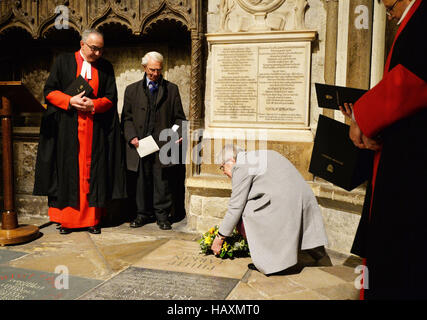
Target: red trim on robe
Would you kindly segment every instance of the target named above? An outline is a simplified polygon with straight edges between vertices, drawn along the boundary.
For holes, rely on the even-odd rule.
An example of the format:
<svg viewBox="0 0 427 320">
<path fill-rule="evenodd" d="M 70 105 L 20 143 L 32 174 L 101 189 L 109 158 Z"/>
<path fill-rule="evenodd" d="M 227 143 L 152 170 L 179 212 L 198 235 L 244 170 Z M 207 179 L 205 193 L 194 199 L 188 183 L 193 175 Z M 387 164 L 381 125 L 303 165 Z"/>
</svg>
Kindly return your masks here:
<svg viewBox="0 0 427 320">
<path fill-rule="evenodd" d="M 398 29 L 391 48 L 387 58 L 383 78 L 379 83 L 359 99 L 354 105 L 354 116 L 362 132 L 368 137 L 374 137 L 383 129 L 397 120 L 414 113 L 421 107 L 417 102 L 421 93 L 416 90 L 426 90 L 427 84 L 407 69 L 401 65 L 398 65 L 389 71 L 391 59 L 396 41 L 402 31 L 406 26 L 408 22 L 423 0 L 416 0 L 416 1 L 403 20 Z M 381 149 L 374 154 L 371 199 L 369 214 L 369 219 L 371 216 L 373 197 L 378 167 L 381 156 Z M 364 301 L 364 288 L 363 284 L 360 290 L 360 299 Z M 403 92 L 395 89 L 397 85 L 403 88 Z M 367 259 L 363 257 L 363 265 L 367 266 Z M 418 92 L 414 95 L 409 96 L 412 90 Z M 365 273 L 363 273 L 362 284 L 365 282 Z M 412 84 L 406 84 L 407 80 Z M 427 93 L 422 91 L 424 95 Z M 416 89 L 413 88 L 414 84 Z M 384 108 L 380 107 L 387 106 Z"/>
<path fill-rule="evenodd" d="M 87 80 L 94 90 L 93 91 L 94 112 L 82 112 L 78 111 L 78 132 L 79 150 L 78 154 L 79 168 L 79 207 L 67 207 L 60 209 L 51 207 L 48 212 L 51 220 L 59 223 L 66 228 L 81 228 L 93 226 L 99 224 L 104 211 L 104 208 L 90 207 L 87 198 L 90 187 L 90 175 L 93 132 L 93 113 L 104 112 L 113 106 L 112 102 L 106 98 L 96 98 L 99 86 L 99 80 L 98 71 L 92 63 L 91 71 L 93 79 Z M 61 108 L 64 106 L 63 99 L 66 95 L 59 91 L 52 91 L 49 96 L 53 93 L 49 102 Z M 78 50 L 75 54 L 77 64 L 76 77 L 80 76 L 83 60 Z M 60 102 L 56 105 L 54 102 Z M 68 98 L 67 108 L 69 103 Z"/>
<path fill-rule="evenodd" d="M 58 90 L 54 90 L 56 91 L 51 91 L 46 97 L 47 101 L 53 105 L 62 109 L 67 110 L 68 110 L 69 105 L 71 97 L 71 96 L 68 95 Z"/>
</svg>

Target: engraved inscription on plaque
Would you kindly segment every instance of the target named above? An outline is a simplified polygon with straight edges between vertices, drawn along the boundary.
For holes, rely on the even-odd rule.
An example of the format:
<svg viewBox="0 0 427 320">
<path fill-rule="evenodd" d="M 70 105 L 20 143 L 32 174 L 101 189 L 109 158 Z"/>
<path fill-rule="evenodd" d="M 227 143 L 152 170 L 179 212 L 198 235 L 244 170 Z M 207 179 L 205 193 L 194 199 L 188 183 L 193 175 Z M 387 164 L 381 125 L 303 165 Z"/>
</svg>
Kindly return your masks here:
<svg viewBox="0 0 427 320">
<path fill-rule="evenodd" d="M 169 266 L 180 267 L 185 268 L 191 271 L 202 270 L 206 270 L 211 271 L 215 270 L 216 267 L 221 266 L 224 262 L 223 260 L 219 260 L 218 258 L 212 255 L 210 256 L 201 255 L 201 254 L 197 256 L 189 254 L 185 254 L 179 255 L 175 255 L 168 264 Z"/>
<path fill-rule="evenodd" d="M 77 298 L 86 292 L 100 284 L 103 281 L 92 279 L 82 278 L 73 276 L 69 276 L 68 283 L 68 288 L 56 288 L 55 281 L 60 274 L 23 269 L 4 266 L 0 266 L 0 300 L 68 300 Z"/>
<path fill-rule="evenodd" d="M 233 279 L 168 271 L 160 270 L 154 270 L 142 268 L 130 267 L 92 291 L 80 298 L 85 300 L 92 299 L 101 300 L 105 299 L 126 300 L 200 300 L 210 299 L 221 300 L 225 299 L 238 282 L 239 280 Z"/>
<path fill-rule="evenodd" d="M 246 47 L 229 47 L 225 47 L 216 49 L 216 60 L 218 68 L 214 73 L 214 121 L 236 121 L 251 122 L 256 121 L 257 103 L 257 77 L 256 66 L 257 52 L 256 48 Z"/>
<path fill-rule="evenodd" d="M 212 46 L 213 66 L 211 121 L 212 126 L 237 126 L 291 128 L 307 126 L 309 89 L 310 55 L 310 42 L 280 42 L 276 43 L 220 44 Z"/>
</svg>

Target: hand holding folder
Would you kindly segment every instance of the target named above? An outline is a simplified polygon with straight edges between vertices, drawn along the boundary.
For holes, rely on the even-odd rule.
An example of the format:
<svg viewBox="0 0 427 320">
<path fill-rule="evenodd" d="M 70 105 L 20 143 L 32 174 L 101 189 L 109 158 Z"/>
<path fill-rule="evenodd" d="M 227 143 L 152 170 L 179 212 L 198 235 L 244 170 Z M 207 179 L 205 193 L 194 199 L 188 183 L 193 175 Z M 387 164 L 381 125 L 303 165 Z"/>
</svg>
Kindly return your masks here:
<svg viewBox="0 0 427 320">
<path fill-rule="evenodd" d="M 93 90 L 93 89 L 85 79 L 80 75 L 67 87 L 67 89 L 63 92 L 71 96 L 75 96 L 79 94 L 84 91 L 85 91 L 84 96 L 88 97 L 92 94 Z"/>
<path fill-rule="evenodd" d="M 363 95 L 367 92 L 367 90 L 345 87 L 316 83 L 315 84 L 317 98 L 319 107 L 331 109 L 339 110 L 339 106 L 343 106 L 345 102 L 346 103 L 354 103 Z"/>
<path fill-rule="evenodd" d="M 93 111 L 94 106 L 90 98 L 87 98 L 92 95 L 93 89 L 85 79 L 80 75 L 79 75 L 64 92 L 72 97 L 70 101 L 70 107 L 74 107 L 78 111 L 88 112 Z"/>
<path fill-rule="evenodd" d="M 138 141 L 138 146 L 136 149 L 140 157 L 141 158 L 153 153 L 159 150 L 159 148 L 157 144 L 151 135 L 148 136 Z"/>
</svg>

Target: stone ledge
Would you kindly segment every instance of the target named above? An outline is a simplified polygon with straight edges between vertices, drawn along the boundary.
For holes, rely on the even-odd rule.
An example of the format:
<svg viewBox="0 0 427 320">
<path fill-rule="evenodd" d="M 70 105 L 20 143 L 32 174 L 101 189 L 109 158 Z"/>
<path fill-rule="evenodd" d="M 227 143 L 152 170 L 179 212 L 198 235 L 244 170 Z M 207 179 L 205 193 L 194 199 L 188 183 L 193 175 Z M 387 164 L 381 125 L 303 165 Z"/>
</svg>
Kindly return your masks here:
<svg viewBox="0 0 427 320">
<path fill-rule="evenodd" d="M 316 197 L 318 204 L 322 207 L 333 209 L 338 211 L 342 211 L 354 214 L 361 215 L 362 210 L 364 206 L 360 205 L 354 204 L 343 201 L 334 200 L 328 198 Z"/>
<path fill-rule="evenodd" d="M 216 196 L 217 197 L 229 197 L 231 194 L 231 182 L 228 178 L 219 176 L 211 175 L 201 175 L 187 178 L 186 183 L 187 189 L 191 195 Z"/>
</svg>

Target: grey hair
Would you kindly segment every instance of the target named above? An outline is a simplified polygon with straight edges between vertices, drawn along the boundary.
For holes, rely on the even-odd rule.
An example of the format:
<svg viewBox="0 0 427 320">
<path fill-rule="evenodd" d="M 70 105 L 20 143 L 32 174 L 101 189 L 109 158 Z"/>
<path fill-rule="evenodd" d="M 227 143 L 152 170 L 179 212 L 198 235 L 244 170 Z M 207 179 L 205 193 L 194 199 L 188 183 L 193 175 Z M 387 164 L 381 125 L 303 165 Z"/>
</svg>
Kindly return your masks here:
<svg viewBox="0 0 427 320">
<path fill-rule="evenodd" d="M 232 159 L 236 160 L 238 154 L 245 151 L 245 149 L 233 144 L 228 144 L 224 146 L 224 148 L 217 154 L 216 159 L 217 163 L 222 164 Z"/>
<path fill-rule="evenodd" d="M 104 37 L 102 33 L 96 29 L 90 28 L 92 29 L 86 29 L 82 32 L 81 41 L 86 42 L 90 34 L 95 34 L 102 37 L 102 38 Z"/>
<path fill-rule="evenodd" d="M 142 65 L 145 66 L 148 64 L 148 59 L 151 59 L 158 62 L 163 63 L 163 58 L 162 54 L 159 53 L 155 51 L 151 51 L 151 52 L 146 53 L 142 59 Z"/>
</svg>

